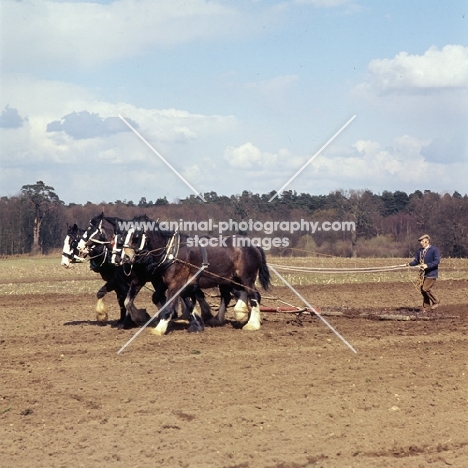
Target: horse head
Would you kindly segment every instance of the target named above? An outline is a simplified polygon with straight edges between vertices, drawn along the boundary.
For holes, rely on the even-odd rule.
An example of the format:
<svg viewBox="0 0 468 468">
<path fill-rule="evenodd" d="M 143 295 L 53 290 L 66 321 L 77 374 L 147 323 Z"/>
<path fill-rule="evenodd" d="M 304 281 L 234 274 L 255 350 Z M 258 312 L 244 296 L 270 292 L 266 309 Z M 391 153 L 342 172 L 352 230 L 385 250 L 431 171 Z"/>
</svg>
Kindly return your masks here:
<svg viewBox="0 0 468 468">
<path fill-rule="evenodd" d="M 90 267 L 94 270 L 99 269 L 104 263 L 108 261 L 108 254 L 114 239 L 115 233 L 115 223 L 113 218 L 106 218 L 102 212 L 101 215 L 92 218 L 87 228 L 84 232 L 78 244 L 77 248 L 81 257 L 84 257 L 88 256 L 91 262 Z"/>
<path fill-rule="evenodd" d="M 64 241 L 61 260 L 61 265 L 67 268 L 71 265 L 69 264 L 83 261 L 79 254 L 78 245 L 80 241 L 84 231 L 75 224 L 72 226 L 67 226 L 67 235 Z"/>
</svg>

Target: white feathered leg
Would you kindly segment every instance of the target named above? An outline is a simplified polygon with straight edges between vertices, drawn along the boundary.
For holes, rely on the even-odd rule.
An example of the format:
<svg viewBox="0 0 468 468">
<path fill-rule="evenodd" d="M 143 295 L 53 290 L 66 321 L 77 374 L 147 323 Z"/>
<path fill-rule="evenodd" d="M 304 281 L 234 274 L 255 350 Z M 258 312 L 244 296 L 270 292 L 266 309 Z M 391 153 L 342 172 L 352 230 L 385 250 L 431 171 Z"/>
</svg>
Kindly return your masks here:
<svg viewBox="0 0 468 468">
<path fill-rule="evenodd" d="M 247 304 L 247 292 L 245 291 L 240 291 L 240 296 L 236 303 L 234 307 L 234 311 L 236 318 L 237 321 L 241 322 L 246 320 L 248 315 L 249 311 Z"/>
<path fill-rule="evenodd" d="M 242 329 L 244 330 L 251 331 L 256 331 L 260 329 L 261 325 L 261 315 L 259 306 L 257 302 L 255 300 L 255 306 L 252 307 L 250 312 L 250 316 L 248 321 L 246 325 L 244 325 Z"/>
<path fill-rule="evenodd" d="M 100 322 L 106 322 L 108 319 L 107 309 L 105 304 L 103 298 L 99 298 L 97 301 L 96 308 L 96 320 Z"/>
</svg>

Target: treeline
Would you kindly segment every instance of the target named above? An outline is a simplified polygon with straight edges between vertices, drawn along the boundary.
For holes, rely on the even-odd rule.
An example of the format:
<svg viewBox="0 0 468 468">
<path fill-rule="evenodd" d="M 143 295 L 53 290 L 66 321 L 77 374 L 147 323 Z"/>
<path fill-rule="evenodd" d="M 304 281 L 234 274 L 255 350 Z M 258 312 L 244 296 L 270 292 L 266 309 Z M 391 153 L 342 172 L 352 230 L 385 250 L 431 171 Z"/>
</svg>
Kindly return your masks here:
<svg viewBox="0 0 468 468">
<path fill-rule="evenodd" d="M 19 195 L 0 198 L 0 255 L 48 253 L 62 247 L 68 225 L 76 224 L 84 228 L 92 217 L 102 212 L 106 215 L 129 219 L 144 214 L 152 219 L 162 221 L 206 221 L 210 219 L 214 222 L 233 220 L 237 222 L 251 220 L 263 223 L 268 221 L 289 222 L 303 220 L 316 223 L 343 221 L 353 221 L 356 227 L 355 231 L 319 230 L 313 233 L 302 230 L 291 233 L 277 228 L 268 237 L 288 237 L 288 246 L 272 247 L 269 253 L 277 255 L 301 255 L 320 254 L 353 257 L 407 257 L 412 255 L 418 246 L 417 239 L 422 233 L 429 233 L 445 257 L 468 257 L 468 197 L 457 192 L 442 195 L 428 190 L 408 194 L 402 191 L 385 191 L 380 194 L 375 194 L 368 190 L 338 190 L 326 195 L 311 195 L 287 190 L 270 202 L 271 197 L 276 193 L 256 194 L 246 191 L 239 195 L 224 196 L 211 192 L 203 194 L 206 202 L 193 195 L 170 203 L 166 198 L 159 198 L 153 201 L 143 197 L 137 202 L 122 200 L 97 204 L 89 202 L 83 205 L 71 203 L 66 205 L 54 191 L 53 187 L 46 186 L 41 180 L 35 184 L 23 186 Z M 263 233 L 239 231 L 230 233 L 247 234 L 252 237 Z M 201 232 L 217 236 L 218 232 Z"/>
</svg>

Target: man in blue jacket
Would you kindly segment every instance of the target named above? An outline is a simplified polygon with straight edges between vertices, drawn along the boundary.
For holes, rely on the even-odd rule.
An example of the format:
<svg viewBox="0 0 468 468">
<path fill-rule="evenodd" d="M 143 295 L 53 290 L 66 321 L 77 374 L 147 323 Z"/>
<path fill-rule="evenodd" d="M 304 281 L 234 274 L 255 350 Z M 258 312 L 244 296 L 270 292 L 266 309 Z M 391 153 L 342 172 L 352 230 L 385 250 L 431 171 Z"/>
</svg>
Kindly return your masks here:
<svg viewBox="0 0 468 468">
<path fill-rule="evenodd" d="M 430 235 L 425 234 L 418 239 L 421 245 L 421 247 L 416 254 L 415 258 L 406 265 L 413 266 L 419 265 L 421 271 L 422 281 L 420 288 L 423 299 L 423 312 L 434 310 L 438 307 L 440 302 L 434 294 L 432 290 L 438 277 L 438 266 L 440 262 L 440 254 L 438 248 L 431 245 L 430 242 Z"/>
</svg>

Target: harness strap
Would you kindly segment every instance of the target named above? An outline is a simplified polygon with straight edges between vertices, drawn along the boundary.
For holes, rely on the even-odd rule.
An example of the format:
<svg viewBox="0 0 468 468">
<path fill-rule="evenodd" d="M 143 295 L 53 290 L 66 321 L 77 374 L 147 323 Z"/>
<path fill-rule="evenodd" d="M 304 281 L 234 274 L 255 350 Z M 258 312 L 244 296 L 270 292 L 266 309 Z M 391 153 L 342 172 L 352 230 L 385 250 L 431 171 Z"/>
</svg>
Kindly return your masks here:
<svg viewBox="0 0 468 468">
<path fill-rule="evenodd" d="M 135 229 L 134 228 L 130 228 L 127 233 L 124 243 L 123 247 L 126 248 L 126 247 L 130 247 L 130 242 L 133 236 L 133 234 L 135 231 Z"/>
<path fill-rule="evenodd" d="M 177 257 L 179 251 L 180 245 L 180 234 L 176 231 L 171 238 L 165 250 L 165 254 L 160 264 L 166 267 L 173 263 Z"/>
<path fill-rule="evenodd" d="M 137 251 L 140 251 L 144 249 L 146 242 L 146 234 L 144 233 L 142 233 L 140 245 Z"/>
<path fill-rule="evenodd" d="M 180 235 L 177 231 L 172 236 L 164 249 L 163 257 L 161 259 L 156 265 L 152 266 L 152 270 L 154 271 L 167 268 L 171 265 L 178 260 L 177 258 L 180 246 Z"/>
</svg>

